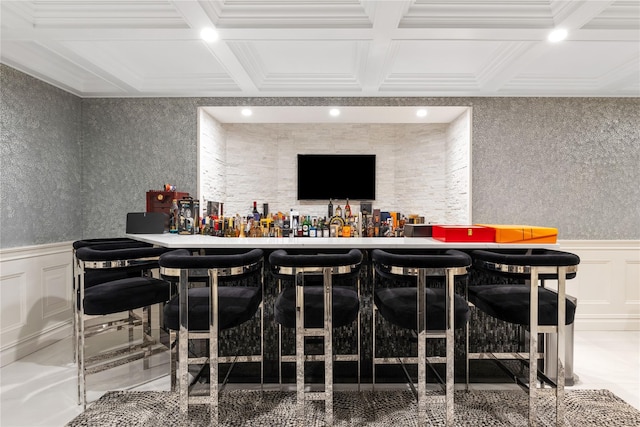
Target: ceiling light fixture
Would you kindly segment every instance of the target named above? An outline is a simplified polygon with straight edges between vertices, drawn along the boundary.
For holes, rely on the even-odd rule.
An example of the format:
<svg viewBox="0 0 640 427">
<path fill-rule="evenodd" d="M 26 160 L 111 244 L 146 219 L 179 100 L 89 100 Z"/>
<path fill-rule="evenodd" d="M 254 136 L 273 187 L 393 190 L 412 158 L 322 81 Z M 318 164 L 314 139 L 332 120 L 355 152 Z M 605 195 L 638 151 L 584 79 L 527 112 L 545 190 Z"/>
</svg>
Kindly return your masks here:
<svg viewBox="0 0 640 427">
<path fill-rule="evenodd" d="M 340 110 L 336 108 L 332 108 L 329 112 L 329 113 L 332 117 L 336 117 L 340 115 Z"/>
<path fill-rule="evenodd" d="M 218 34 L 216 30 L 212 28 L 208 27 L 201 29 L 200 36 L 204 41 L 209 42 L 213 42 L 217 40 L 218 38 Z"/>
<path fill-rule="evenodd" d="M 241 114 L 246 117 L 248 117 L 252 115 L 252 110 L 248 108 L 244 108 L 243 110 L 242 108 Z"/>
<path fill-rule="evenodd" d="M 416 111 L 416 115 L 419 117 L 426 117 L 427 115 L 427 110 L 425 109 L 420 109 Z"/>
<path fill-rule="evenodd" d="M 563 40 L 567 37 L 568 33 L 567 30 L 563 29 L 554 29 L 548 36 L 548 40 L 551 42 L 558 42 Z"/>
</svg>

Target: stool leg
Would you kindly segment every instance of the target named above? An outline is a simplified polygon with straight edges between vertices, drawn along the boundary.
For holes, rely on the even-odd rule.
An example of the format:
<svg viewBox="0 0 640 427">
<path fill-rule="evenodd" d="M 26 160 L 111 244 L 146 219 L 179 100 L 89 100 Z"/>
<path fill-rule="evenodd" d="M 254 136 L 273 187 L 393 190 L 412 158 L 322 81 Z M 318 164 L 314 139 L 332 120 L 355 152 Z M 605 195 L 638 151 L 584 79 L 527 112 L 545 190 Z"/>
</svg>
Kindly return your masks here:
<svg viewBox="0 0 640 427">
<path fill-rule="evenodd" d="M 538 347 L 538 273 L 537 269 L 532 267 L 530 280 L 526 284 L 530 286 L 530 314 L 529 359 L 529 426 L 535 426 L 537 422 L 536 406 L 537 404 L 537 359 L 536 355 Z"/>
<path fill-rule="evenodd" d="M 144 352 L 143 361 L 143 369 L 146 370 L 150 368 L 150 359 L 152 351 L 153 342 L 152 331 L 152 310 L 151 306 L 143 306 L 142 321 L 142 329 L 143 343 L 147 345 Z"/>
<path fill-rule="evenodd" d="M 209 312 L 210 319 L 209 326 L 209 367 L 210 379 L 209 377 L 210 416 L 212 425 L 217 425 L 219 412 L 218 403 L 219 394 L 218 385 L 219 374 L 218 357 L 218 314 L 219 310 L 218 291 L 218 279 L 217 272 L 210 271 L 210 294 L 211 308 Z"/>
<path fill-rule="evenodd" d="M 447 317 L 446 326 L 446 401 L 446 426 L 453 427 L 454 423 L 454 337 L 454 277 L 453 271 L 448 269 L 446 281 L 446 313 Z"/>
<path fill-rule="evenodd" d="M 324 332 L 324 353 L 325 375 L 325 423 L 330 426 L 333 425 L 333 356 L 332 333 L 332 273 L 331 268 L 324 268 Z"/>
<path fill-rule="evenodd" d="M 174 347 L 174 343 L 177 338 L 177 334 L 176 331 L 170 330 L 169 333 L 169 347 L 170 364 L 171 386 L 171 391 L 174 392 L 176 391 L 177 381 L 177 355 L 178 357 L 177 350 L 177 341 Z"/>
<path fill-rule="evenodd" d="M 426 297 L 425 293 L 426 283 L 426 271 L 421 269 L 417 279 L 417 300 L 418 354 L 418 394 L 417 398 L 418 408 L 418 425 L 424 425 L 426 418 L 426 354 L 426 348 L 427 330 L 425 310 L 426 308 Z"/>
<path fill-rule="evenodd" d="M 305 398 L 304 394 L 305 380 L 305 348 L 304 325 L 304 283 L 298 283 L 299 278 L 297 274 L 294 285 L 296 290 L 296 364 L 296 389 L 297 411 L 297 421 L 300 426 L 304 426 L 304 404 Z"/>
<path fill-rule="evenodd" d="M 178 375 L 180 412 L 182 417 L 186 420 L 188 413 L 188 408 L 189 398 L 188 391 L 189 387 L 188 368 L 189 361 L 188 346 L 189 339 L 188 324 L 188 285 L 187 287 L 188 276 L 186 270 L 182 270 L 180 274 L 179 285 L 179 316 L 178 347 Z"/>
<path fill-rule="evenodd" d="M 557 346 L 557 362 L 556 407 L 556 426 L 564 426 L 565 411 L 564 398 L 565 372 L 565 355 L 566 311 L 566 279 L 567 267 L 559 267 L 558 272 L 558 282 L 557 305 L 558 309 Z"/>
</svg>

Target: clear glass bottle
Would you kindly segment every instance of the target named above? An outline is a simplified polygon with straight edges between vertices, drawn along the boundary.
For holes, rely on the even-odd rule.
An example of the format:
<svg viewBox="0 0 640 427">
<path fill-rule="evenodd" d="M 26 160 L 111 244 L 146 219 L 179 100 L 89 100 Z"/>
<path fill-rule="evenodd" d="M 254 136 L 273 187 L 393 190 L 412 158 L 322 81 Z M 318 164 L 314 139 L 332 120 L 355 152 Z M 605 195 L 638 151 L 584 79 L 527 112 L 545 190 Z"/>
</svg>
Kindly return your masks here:
<svg viewBox="0 0 640 427">
<path fill-rule="evenodd" d="M 352 215 L 351 208 L 349 203 L 349 199 L 347 197 L 344 211 L 344 218 L 348 220 Z"/>
</svg>

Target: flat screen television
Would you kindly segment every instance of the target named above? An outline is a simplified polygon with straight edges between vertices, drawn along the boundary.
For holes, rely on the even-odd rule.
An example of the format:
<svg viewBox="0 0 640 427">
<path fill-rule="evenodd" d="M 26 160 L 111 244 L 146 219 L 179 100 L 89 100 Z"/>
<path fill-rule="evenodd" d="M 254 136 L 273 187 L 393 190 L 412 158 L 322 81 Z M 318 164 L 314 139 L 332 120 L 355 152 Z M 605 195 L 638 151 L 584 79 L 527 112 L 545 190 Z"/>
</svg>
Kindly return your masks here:
<svg viewBox="0 0 640 427">
<path fill-rule="evenodd" d="M 376 156 L 359 154 L 297 154 L 297 192 L 298 200 L 315 200 L 344 199 L 348 198 L 352 200 L 375 200 L 376 176 Z"/>
</svg>

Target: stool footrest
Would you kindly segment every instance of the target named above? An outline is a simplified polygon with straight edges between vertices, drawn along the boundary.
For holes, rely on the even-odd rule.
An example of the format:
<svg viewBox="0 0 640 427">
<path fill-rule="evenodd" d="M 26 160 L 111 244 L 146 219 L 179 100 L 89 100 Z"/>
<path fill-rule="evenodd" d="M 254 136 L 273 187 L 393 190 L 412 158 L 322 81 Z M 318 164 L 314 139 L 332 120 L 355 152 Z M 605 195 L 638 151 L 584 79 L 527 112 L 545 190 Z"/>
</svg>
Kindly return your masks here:
<svg viewBox="0 0 640 427">
<path fill-rule="evenodd" d="M 381 358 L 377 357 L 372 359 L 375 364 L 418 364 L 420 359 L 417 357 L 383 357 Z M 427 356 L 425 360 L 426 362 L 439 364 L 440 363 L 446 363 L 447 361 L 446 357 L 442 356 Z"/>
<path fill-rule="evenodd" d="M 313 337 L 324 338 L 328 337 L 329 333 L 323 330 L 324 329 L 312 328 L 304 328 L 302 332 L 302 336 L 307 337 Z"/>
<path fill-rule="evenodd" d="M 168 349 L 165 347 L 157 343 L 150 343 L 137 345 L 130 349 L 113 351 L 109 353 L 105 353 L 85 360 L 85 373 L 89 375 L 101 372 L 123 364 L 129 363 L 149 356 L 164 352 Z M 145 349 L 153 345 L 157 346 L 147 354 Z M 103 363 L 99 363 L 100 358 L 110 357 L 112 360 L 105 360 Z M 119 352 L 121 354 L 125 357 L 121 357 L 114 360 L 113 357 L 117 357 Z M 92 362 L 96 363 L 92 366 L 88 366 Z M 128 354 L 133 352 L 135 354 Z"/>
<path fill-rule="evenodd" d="M 341 362 L 350 361 L 359 361 L 359 355 L 355 354 L 351 355 L 339 354 L 334 354 L 333 357 L 333 361 Z M 325 355 L 305 355 L 304 357 L 306 362 L 325 361 Z M 287 363 L 296 363 L 296 355 L 282 355 L 280 361 Z"/>
<path fill-rule="evenodd" d="M 304 396 L 305 401 L 325 401 L 327 400 L 327 396 L 326 392 L 306 392 L 305 391 Z"/>
<path fill-rule="evenodd" d="M 529 354 L 527 351 L 526 353 L 522 352 L 500 353 L 482 352 L 480 353 L 469 353 L 467 357 L 471 360 L 493 360 L 497 359 L 502 360 L 529 360 Z M 538 359 L 544 359 L 544 353 L 535 353 L 535 357 Z"/>
</svg>

